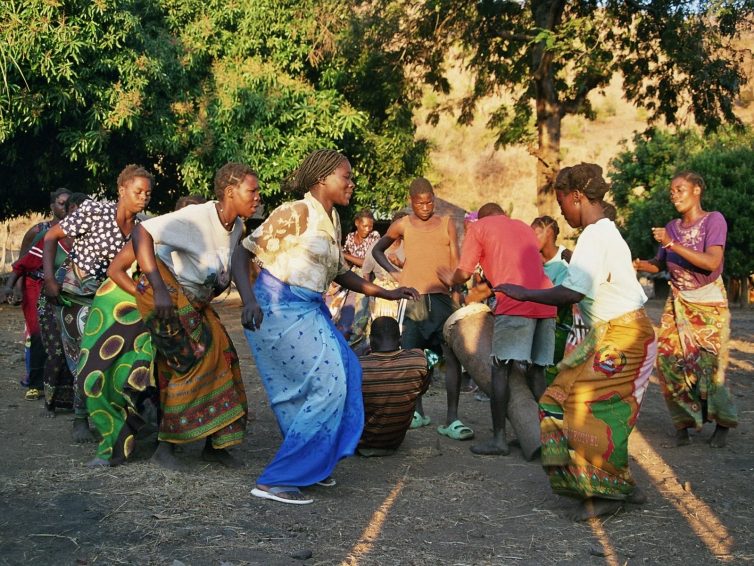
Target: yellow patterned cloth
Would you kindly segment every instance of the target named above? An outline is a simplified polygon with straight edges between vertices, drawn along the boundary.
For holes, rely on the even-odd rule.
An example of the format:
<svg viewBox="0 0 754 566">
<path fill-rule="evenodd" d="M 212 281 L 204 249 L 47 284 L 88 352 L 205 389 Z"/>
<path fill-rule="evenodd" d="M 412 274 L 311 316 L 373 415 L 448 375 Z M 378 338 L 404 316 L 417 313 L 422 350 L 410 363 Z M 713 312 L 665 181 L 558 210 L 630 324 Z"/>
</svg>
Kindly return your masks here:
<svg viewBox="0 0 754 566">
<path fill-rule="evenodd" d="M 158 260 L 157 265 L 176 310 L 176 317 L 166 320 L 159 319 L 155 314 L 153 289 L 143 274 L 137 286 L 136 302 L 145 324 L 150 332 L 156 352 L 156 368 L 162 414 L 158 440 L 179 444 L 210 437 L 214 448 L 221 449 L 241 443 L 244 437 L 247 419 L 247 401 L 236 350 L 217 314 L 210 305 L 192 301 L 163 262 Z"/>
<path fill-rule="evenodd" d="M 541 422 L 542 464 L 556 493 L 581 499 L 595 497 L 621 500 L 630 496 L 635 486 L 628 467 L 628 438 L 636 422 L 657 353 L 655 334 L 651 323 L 643 308 L 625 314 L 606 323 L 595 325 L 580 344 L 558 364 L 559 373 L 539 401 Z"/>
</svg>

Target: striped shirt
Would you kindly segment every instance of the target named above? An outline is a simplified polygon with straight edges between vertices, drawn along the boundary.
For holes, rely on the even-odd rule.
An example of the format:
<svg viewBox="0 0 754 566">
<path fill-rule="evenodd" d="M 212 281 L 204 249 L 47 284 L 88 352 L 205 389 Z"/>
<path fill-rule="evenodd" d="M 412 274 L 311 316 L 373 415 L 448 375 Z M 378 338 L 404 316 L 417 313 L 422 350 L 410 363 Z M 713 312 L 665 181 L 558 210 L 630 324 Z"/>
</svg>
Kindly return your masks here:
<svg viewBox="0 0 754 566">
<path fill-rule="evenodd" d="M 359 448 L 375 448 L 396 449 L 402 442 L 411 423 L 417 398 L 426 391 L 429 384 L 428 368 L 423 351 L 418 349 L 373 353 L 359 358 L 363 371 L 362 391 L 365 411 L 365 427 L 359 444 Z"/>
</svg>

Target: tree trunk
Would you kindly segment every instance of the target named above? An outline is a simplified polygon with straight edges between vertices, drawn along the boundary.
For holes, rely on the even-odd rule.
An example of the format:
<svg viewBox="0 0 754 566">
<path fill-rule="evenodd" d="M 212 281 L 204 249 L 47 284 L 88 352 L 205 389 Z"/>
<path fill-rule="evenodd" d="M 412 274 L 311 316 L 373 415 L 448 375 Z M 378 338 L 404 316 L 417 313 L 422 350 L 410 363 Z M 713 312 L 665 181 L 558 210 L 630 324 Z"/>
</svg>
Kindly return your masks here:
<svg viewBox="0 0 754 566">
<path fill-rule="evenodd" d="M 536 202 L 539 215 L 548 215 L 556 218 L 559 210 L 556 200 L 554 185 L 555 178 L 559 170 L 559 163 L 561 128 L 561 114 L 558 104 L 547 100 L 543 97 L 539 97 L 536 102 L 537 113 L 538 146 L 536 151 L 537 165 L 536 169 L 537 197 Z"/>
<path fill-rule="evenodd" d="M 553 183 L 559 170 L 561 129 L 561 122 L 564 115 L 564 108 L 557 94 L 552 65 L 554 54 L 546 50 L 543 42 L 533 48 L 532 55 L 532 79 L 535 90 L 536 110 L 536 123 L 538 135 L 538 146 L 534 153 L 537 160 L 536 174 L 537 190 L 537 207 L 540 215 L 549 215 L 556 218 L 558 210 Z M 566 4 L 565 0 L 533 0 L 531 4 L 532 16 L 537 27 L 546 30 L 555 30 L 561 21 L 564 8 Z"/>
</svg>

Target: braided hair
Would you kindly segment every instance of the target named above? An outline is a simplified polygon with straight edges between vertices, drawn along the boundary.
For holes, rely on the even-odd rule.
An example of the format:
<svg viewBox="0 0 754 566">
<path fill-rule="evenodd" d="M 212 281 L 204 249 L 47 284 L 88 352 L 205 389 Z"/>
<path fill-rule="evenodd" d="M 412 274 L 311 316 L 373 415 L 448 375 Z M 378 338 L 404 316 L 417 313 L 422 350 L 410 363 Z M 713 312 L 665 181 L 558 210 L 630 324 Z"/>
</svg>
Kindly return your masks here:
<svg viewBox="0 0 754 566">
<path fill-rule="evenodd" d="M 533 228 L 538 227 L 544 230 L 546 230 L 548 227 L 552 229 L 555 241 L 557 240 L 559 233 L 559 227 L 555 219 L 548 215 L 544 215 L 536 218 L 532 221 L 531 226 Z"/>
<path fill-rule="evenodd" d="M 319 182 L 328 176 L 343 163 L 347 161 L 346 156 L 336 150 L 326 149 L 321 149 L 314 151 L 307 155 L 297 169 L 284 181 L 283 186 L 284 190 L 300 194 L 304 194 Z"/>
<path fill-rule="evenodd" d="M 238 187 L 244 180 L 246 176 L 258 177 L 257 173 L 250 167 L 246 164 L 234 162 L 229 162 L 221 167 L 216 173 L 214 179 L 214 188 L 215 196 L 219 201 L 224 197 L 225 189 L 229 186 Z"/>
<path fill-rule="evenodd" d="M 560 191 L 567 194 L 578 190 L 587 197 L 590 202 L 601 201 L 609 189 L 609 185 L 604 179 L 602 175 L 602 169 L 599 165 L 586 163 L 582 163 L 574 166 L 561 169 L 557 176 L 554 185 L 555 191 Z"/>
<path fill-rule="evenodd" d="M 696 186 L 700 188 L 700 194 L 703 194 L 706 188 L 706 184 L 702 176 L 696 172 L 689 170 L 678 171 L 672 178 L 671 181 L 680 178 L 685 180 L 692 185 Z"/>
</svg>

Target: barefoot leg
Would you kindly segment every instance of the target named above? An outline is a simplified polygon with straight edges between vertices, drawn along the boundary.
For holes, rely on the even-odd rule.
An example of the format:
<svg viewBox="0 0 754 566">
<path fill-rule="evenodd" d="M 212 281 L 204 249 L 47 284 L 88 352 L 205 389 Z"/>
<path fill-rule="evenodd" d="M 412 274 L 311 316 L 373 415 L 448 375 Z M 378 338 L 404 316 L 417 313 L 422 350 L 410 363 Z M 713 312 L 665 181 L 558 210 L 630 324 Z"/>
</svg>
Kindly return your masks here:
<svg viewBox="0 0 754 566">
<path fill-rule="evenodd" d="M 212 445 L 211 439 L 207 437 L 202 454 L 202 459 L 208 462 L 218 463 L 228 468 L 232 468 L 237 469 L 243 467 L 243 464 L 235 458 L 225 449 L 215 449 Z"/>
<path fill-rule="evenodd" d="M 174 457 L 175 445 L 168 442 L 160 441 L 156 450 L 151 458 L 152 462 L 160 466 L 173 471 L 185 471 L 185 467 Z"/>
<path fill-rule="evenodd" d="M 611 500 L 595 497 L 586 499 L 582 502 L 577 510 L 569 514 L 569 518 L 575 521 L 582 521 L 601 516 L 614 513 L 621 509 L 624 504 L 620 501 Z"/>
<path fill-rule="evenodd" d="M 86 443 L 95 442 L 96 440 L 89 427 L 88 419 L 85 417 L 75 417 L 73 423 L 73 428 L 72 433 L 74 442 L 79 443 Z"/>
<path fill-rule="evenodd" d="M 714 432 L 709 442 L 711 447 L 716 448 L 721 448 L 726 446 L 728 432 L 729 428 L 717 424 Z"/>
<path fill-rule="evenodd" d="M 683 428 L 676 431 L 676 445 L 677 447 L 689 445 L 690 441 L 689 433 L 687 428 Z"/>
</svg>

